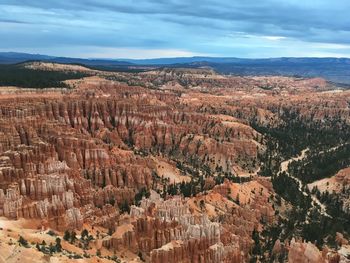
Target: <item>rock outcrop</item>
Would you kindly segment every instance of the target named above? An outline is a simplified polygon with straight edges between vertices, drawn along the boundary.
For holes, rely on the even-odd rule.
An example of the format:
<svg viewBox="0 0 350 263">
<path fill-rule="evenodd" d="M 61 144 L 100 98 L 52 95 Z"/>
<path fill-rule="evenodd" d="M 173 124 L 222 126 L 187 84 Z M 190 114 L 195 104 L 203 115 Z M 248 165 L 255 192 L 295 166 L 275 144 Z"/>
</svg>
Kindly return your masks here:
<svg viewBox="0 0 350 263">
<path fill-rule="evenodd" d="M 322 252 L 318 250 L 316 246 L 309 242 L 308 243 L 298 242 L 293 239 L 291 240 L 288 256 L 288 262 L 293 263 L 324 263 L 328 262 Z"/>
</svg>

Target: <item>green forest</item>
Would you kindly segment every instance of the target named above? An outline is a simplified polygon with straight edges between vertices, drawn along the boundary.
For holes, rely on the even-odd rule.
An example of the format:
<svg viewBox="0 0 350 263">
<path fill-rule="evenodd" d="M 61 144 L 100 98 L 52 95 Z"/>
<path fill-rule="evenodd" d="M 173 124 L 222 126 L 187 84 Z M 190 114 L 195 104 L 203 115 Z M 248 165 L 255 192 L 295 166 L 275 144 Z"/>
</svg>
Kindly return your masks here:
<svg viewBox="0 0 350 263">
<path fill-rule="evenodd" d="M 87 76 L 86 74 L 78 72 L 49 71 L 29 69 L 25 68 L 23 64 L 17 64 L 15 65 L 0 65 L 0 86 L 15 86 L 23 88 L 32 88 L 36 89 L 51 88 L 51 87 L 58 88 L 70 88 L 63 81 L 71 79 L 78 79 Z"/>
<path fill-rule="evenodd" d="M 320 248 L 325 244 L 332 247 L 337 246 L 334 240 L 336 232 L 341 232 L 348 236 L 350 232 L 350 213 L 342 208 L 343 204 L 339 194 L 325 193 L 321 194 L 316 188 L 311 191 L 322 203 L 326 205 L 328 216 L 321 214 L 320 210 L 316 204 L 312 204 L 310 193 L 305 184 L 324 178 L 334 176 L 339 170 L 350 166 L 350 126 L 340 119 L 326 119 L 323 123 L 311 120 L 301 119 L 299 115 L 284 109 L 281 125 L 266 127 L 254 121 L 250 124 L 258 131 L 263 134 L 267 147 L 266 152 L 258 157 L 261 163 L 260 176 L 271 176 L 274 189 L 276 193 L 292 206 L 285 214 L 280 216 L 280 222 L 274 226 L 266 229 L 262 232 L 259 241 L 254 243 L 259 244 L 259 250 L 269 254 L 273 258 L 271 252 L 274 242 L 278 239 L 283 240 L 298 236 L 314 243 Z M 290 163 L 288 169 L 289 176 L 284 172 L 279 174 L 281 162 L 299 154 L 304 149 L 308 149 L 306 157 L 302 160 Z M 298 184 L 292 177 L 298 178 L 303 182 L 303 190 L 309 195 L 304 195 L 299 189 Z M 276 260 L 282 262 L 285 258 L 285 254 Z M 340 195 L 349 196 L 349 190 L 345 191 Z"/>
</svg>

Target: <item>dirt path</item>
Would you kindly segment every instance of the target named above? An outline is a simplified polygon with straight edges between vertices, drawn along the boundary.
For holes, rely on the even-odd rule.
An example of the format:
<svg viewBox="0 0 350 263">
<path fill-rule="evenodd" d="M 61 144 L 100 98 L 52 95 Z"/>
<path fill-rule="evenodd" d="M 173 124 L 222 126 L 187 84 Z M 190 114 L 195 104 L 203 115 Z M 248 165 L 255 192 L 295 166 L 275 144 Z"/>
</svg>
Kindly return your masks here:
<svg viewBox="0 0 350 263">
<path fill-rule="evenodd" d="M 278 174 L 279 175 L 284 172 L 291 178 L 295 181 L 297 182 L 299 191 L 303 193 L 304 196 L 310 196 L 313 202 L 311 203 L 312 207 L 315 207 L 314 203 L 318 205 L 320 208 L 320 213 L 325 216 L 330 217 L 332 217 L 327 213 L 326 208 L 326 206 L 320 202 L 316 196 L 308 193 L 303 190 L 303 184 L 301 180 L 289 174 L 288 169 L 289 164 L 294 161 L 298 161 L 302 160 L 307 157 L 306 156 L 306 152 L 310 149 L 309 148 L 305 148 L 307 149 L 302 150 L 298 156 L 294 157 L 282 162 L 280 166 L 280 170 Z M 341 146 L 337 146 L 330 149 L 331 150 L 333 150 Z"/>
</svg>

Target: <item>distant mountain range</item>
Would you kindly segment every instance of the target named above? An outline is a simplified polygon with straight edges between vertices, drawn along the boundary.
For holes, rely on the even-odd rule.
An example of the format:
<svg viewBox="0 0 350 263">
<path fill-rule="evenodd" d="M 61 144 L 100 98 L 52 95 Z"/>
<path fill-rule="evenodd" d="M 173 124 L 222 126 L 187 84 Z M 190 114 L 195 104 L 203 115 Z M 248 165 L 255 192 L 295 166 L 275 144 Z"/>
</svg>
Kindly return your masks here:
<svg viewBox="0 0 350 263">
<path fill-rule="evenodd" d="M 125 65 L 123 66 L 131 65 L 131 63 L 124 61 L 113 60 L 103 59 L 83 59 L 79 58 L 61 57 L 50 56 L 37 54 L 32 54 L 12 52 L 0 52 L 0 64 L 9 64 L 20 63 L 28 61 L 43 61 L 60 63 L 77 64 L 83 64 L 89 66 L 111 66 L 109 67 Z"/>
<path fill-rule="evenodd" d="M 248 59 L 224 57 L 186 57 L 168 58 L 146 59 L 87 59 L 63 57 L 46 56 L 46 55 L 9 52 L 0 52 L 0 64 L 10 64 L 36 60 L 61 63 L 82 64 L 87 66 L 113 70 L 136 68 L 173 67 L 187 67 L 194 68 L 207 67 L 212 68 L 220 73 L 236 75 L 279 75 L 309 77 L 322 77 L 333 82 L 350 85 L 350 59 L 346 58 L 277 58 L 255 59 Z"/>
</svg>

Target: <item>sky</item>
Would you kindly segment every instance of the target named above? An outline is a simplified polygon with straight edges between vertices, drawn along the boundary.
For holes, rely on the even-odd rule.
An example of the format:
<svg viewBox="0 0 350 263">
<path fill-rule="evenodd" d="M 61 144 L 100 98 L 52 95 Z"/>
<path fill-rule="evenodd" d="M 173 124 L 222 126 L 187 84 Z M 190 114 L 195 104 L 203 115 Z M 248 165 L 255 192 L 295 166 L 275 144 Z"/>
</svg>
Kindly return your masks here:
<svg viewBox="0 0 350 263">
<path fill-rule="evenodd" d="M 10 51 L 83 58 L 150 58 L 204 56 L 255 58 L 280 57 L 350 57 L 350 0 L 191 0 L 0 0 L 0 51 Z"/>
</svg>

